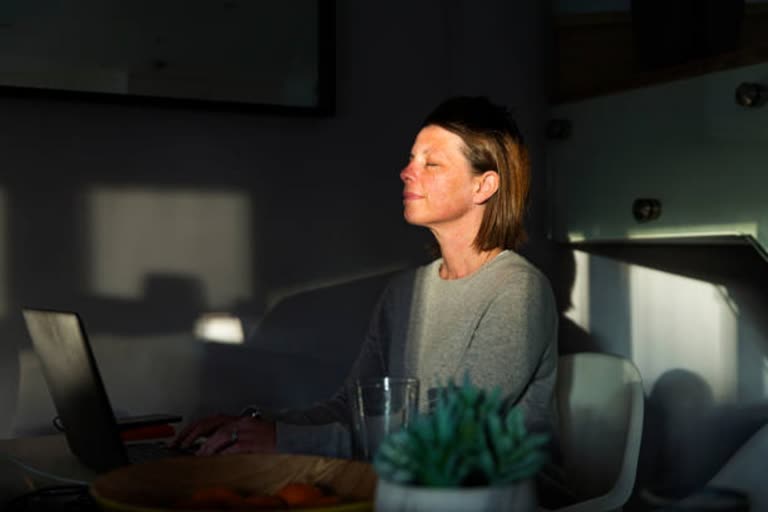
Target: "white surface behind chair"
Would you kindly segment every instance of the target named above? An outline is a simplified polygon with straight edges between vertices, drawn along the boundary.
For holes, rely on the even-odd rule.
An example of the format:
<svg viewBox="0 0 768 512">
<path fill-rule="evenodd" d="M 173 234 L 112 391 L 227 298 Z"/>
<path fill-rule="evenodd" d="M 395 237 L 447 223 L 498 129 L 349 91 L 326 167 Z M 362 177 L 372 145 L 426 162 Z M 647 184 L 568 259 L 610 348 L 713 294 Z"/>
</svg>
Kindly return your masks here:
<svg viewBox="0 0 768 512">
<path fill-rule="evenodd" d="M 640 375 L 636 367 L 628 360 L 617 356 L 595 353 L 581 353 L 559 357 L 557 394 L 560 428 L 560 437 L 564 475 L 568 485 L 583 501 L 558 509 L 562 512 L 598 512 L 620 510 L 630 497 L 634 486 L 642 432 L 644 408 L 644 394 Z"/>
</svg>

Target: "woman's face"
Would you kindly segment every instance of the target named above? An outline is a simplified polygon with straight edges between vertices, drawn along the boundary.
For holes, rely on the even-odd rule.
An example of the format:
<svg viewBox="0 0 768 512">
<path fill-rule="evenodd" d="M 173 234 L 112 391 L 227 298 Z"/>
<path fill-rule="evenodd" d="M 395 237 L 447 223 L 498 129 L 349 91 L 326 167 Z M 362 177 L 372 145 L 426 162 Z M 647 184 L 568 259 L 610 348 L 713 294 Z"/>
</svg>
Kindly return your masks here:
<svg viewBox="0 0 768 512">
<path fill-rule="evenodd" d="M 403 198 L 405 220 L 412 224 L 433 228 L 447 225 L 462 221 L 475 206 L 475 192 L 479 181 L 473 174 L 471 165 L 463 153 L 464 144 L 460 136 L 440 127 L 431 125 L 423 128 L 418 134 L 412 148 L 408 165 L 401 171 L 400 176 L 404 183 Z"/>
</svg>

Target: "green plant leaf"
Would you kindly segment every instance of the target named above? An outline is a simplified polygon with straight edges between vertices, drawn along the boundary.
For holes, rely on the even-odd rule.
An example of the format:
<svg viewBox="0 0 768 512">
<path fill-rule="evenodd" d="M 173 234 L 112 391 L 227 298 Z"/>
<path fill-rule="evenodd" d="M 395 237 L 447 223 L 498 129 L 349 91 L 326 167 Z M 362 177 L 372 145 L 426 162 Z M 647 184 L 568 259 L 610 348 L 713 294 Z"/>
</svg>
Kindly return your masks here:
<svg viewBox="0 0 768 512">
<path fill-rule="evenodd" d="M 432 415 L 418 415 L 407 428 L 388 437 L 383 443 L 374 461 L 374 466 L 381 477 L 395 482 L 417 485 L 448 487 L 463 485 L 484 485 L 511 482 L 533 476 L 541 467 L 546 459 L 544 447 L 548 441 L 547 435 L 530 434 L 526 431 L 523 411 L 516 407 L 505 408 L 499 388 L 488 391 L 473 386 L 467 373 L 461 387 L 451 380 L 441 390 Z"/>
</svg>

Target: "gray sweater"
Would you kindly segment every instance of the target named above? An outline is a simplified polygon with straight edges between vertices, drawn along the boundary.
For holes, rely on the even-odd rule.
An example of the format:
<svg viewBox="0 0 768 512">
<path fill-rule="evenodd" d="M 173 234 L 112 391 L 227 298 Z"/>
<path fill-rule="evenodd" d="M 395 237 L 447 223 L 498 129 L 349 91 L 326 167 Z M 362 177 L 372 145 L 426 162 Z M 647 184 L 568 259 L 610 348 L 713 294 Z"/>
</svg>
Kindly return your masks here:
<svg viewBox="0 0 768 512">
<path fill-rule="evenodd" d="M 523 408 L 529 428 L 549 431 L 555 423 L 553 397 L 557 364 L 557 314 L 553 294 L 547 279 L 525 259 L 511 251 L 505 251 L 469 276 L 454 280 L 444 280 L 439 277 L 440 260 L 396 276 L 385 290 L 375 311 L 360 354 L 347 379 L 346 385 L 328 400 L 306 409 L 281 411 L 267 416 L 277 421 L 277 449 L 282 452 L 347 457 L 351 454 L 349 427 L 351 416 L 346 390 L 357 378 L 383 376 L 420 378 L 421 383 L 420 410 L 429 410 L 434 391 L 451 378 L 461 382 L 466 371 L 475 384 L 488 389 L 500 387 L 509 404 L 517 404 Z"/>
</svg>

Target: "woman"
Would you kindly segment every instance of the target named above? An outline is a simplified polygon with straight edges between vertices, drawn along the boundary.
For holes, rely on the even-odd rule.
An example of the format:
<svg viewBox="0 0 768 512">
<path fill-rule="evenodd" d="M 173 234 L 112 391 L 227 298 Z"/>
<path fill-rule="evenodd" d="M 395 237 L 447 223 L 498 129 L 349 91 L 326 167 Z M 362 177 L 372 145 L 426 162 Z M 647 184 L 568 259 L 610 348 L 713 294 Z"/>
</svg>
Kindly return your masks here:
<svg viewBox="0 0 768 512">
<path fill-rule="evenodd" d="M 556 344 L 557 316 L 554 297 L 545 276 L 514 251 L 525 239 L 523 221 L 530 178 L 528 155 L 519 132 L 505 110 L 482 98 L 458 97 L 446 101 L 428 116 L 414 143 L 407 166 L 402 170 L 404 215 L 407 222 L 431 229 L 439 248 L 440 259 L 394 278 L 384 293 L 374 315 L 364 345 L 347 381 L 361 377 L 392 376 L 417 376 L 421 381 L 421 408 L 427 411 L 439 385 L 451 377 L 459 379 L 468 371 L 474 383 L 486 388 L 500 387 L 510 403 L 522 406 L 530 429 L 551 428 L 557 356 Z M 179 435 L 176 442 L 186 447 L 202 436 L 210 436 L 197 452 L 203 454 L 251 451 L 274 451 L 346 456 L 350 453 L 349 421 L 352 417 L 344 388 L 334 397 L 309 409 L 285 411 L 257 418 L 250 416 L 216 416 L 196 422 Z"/>
</svg>

